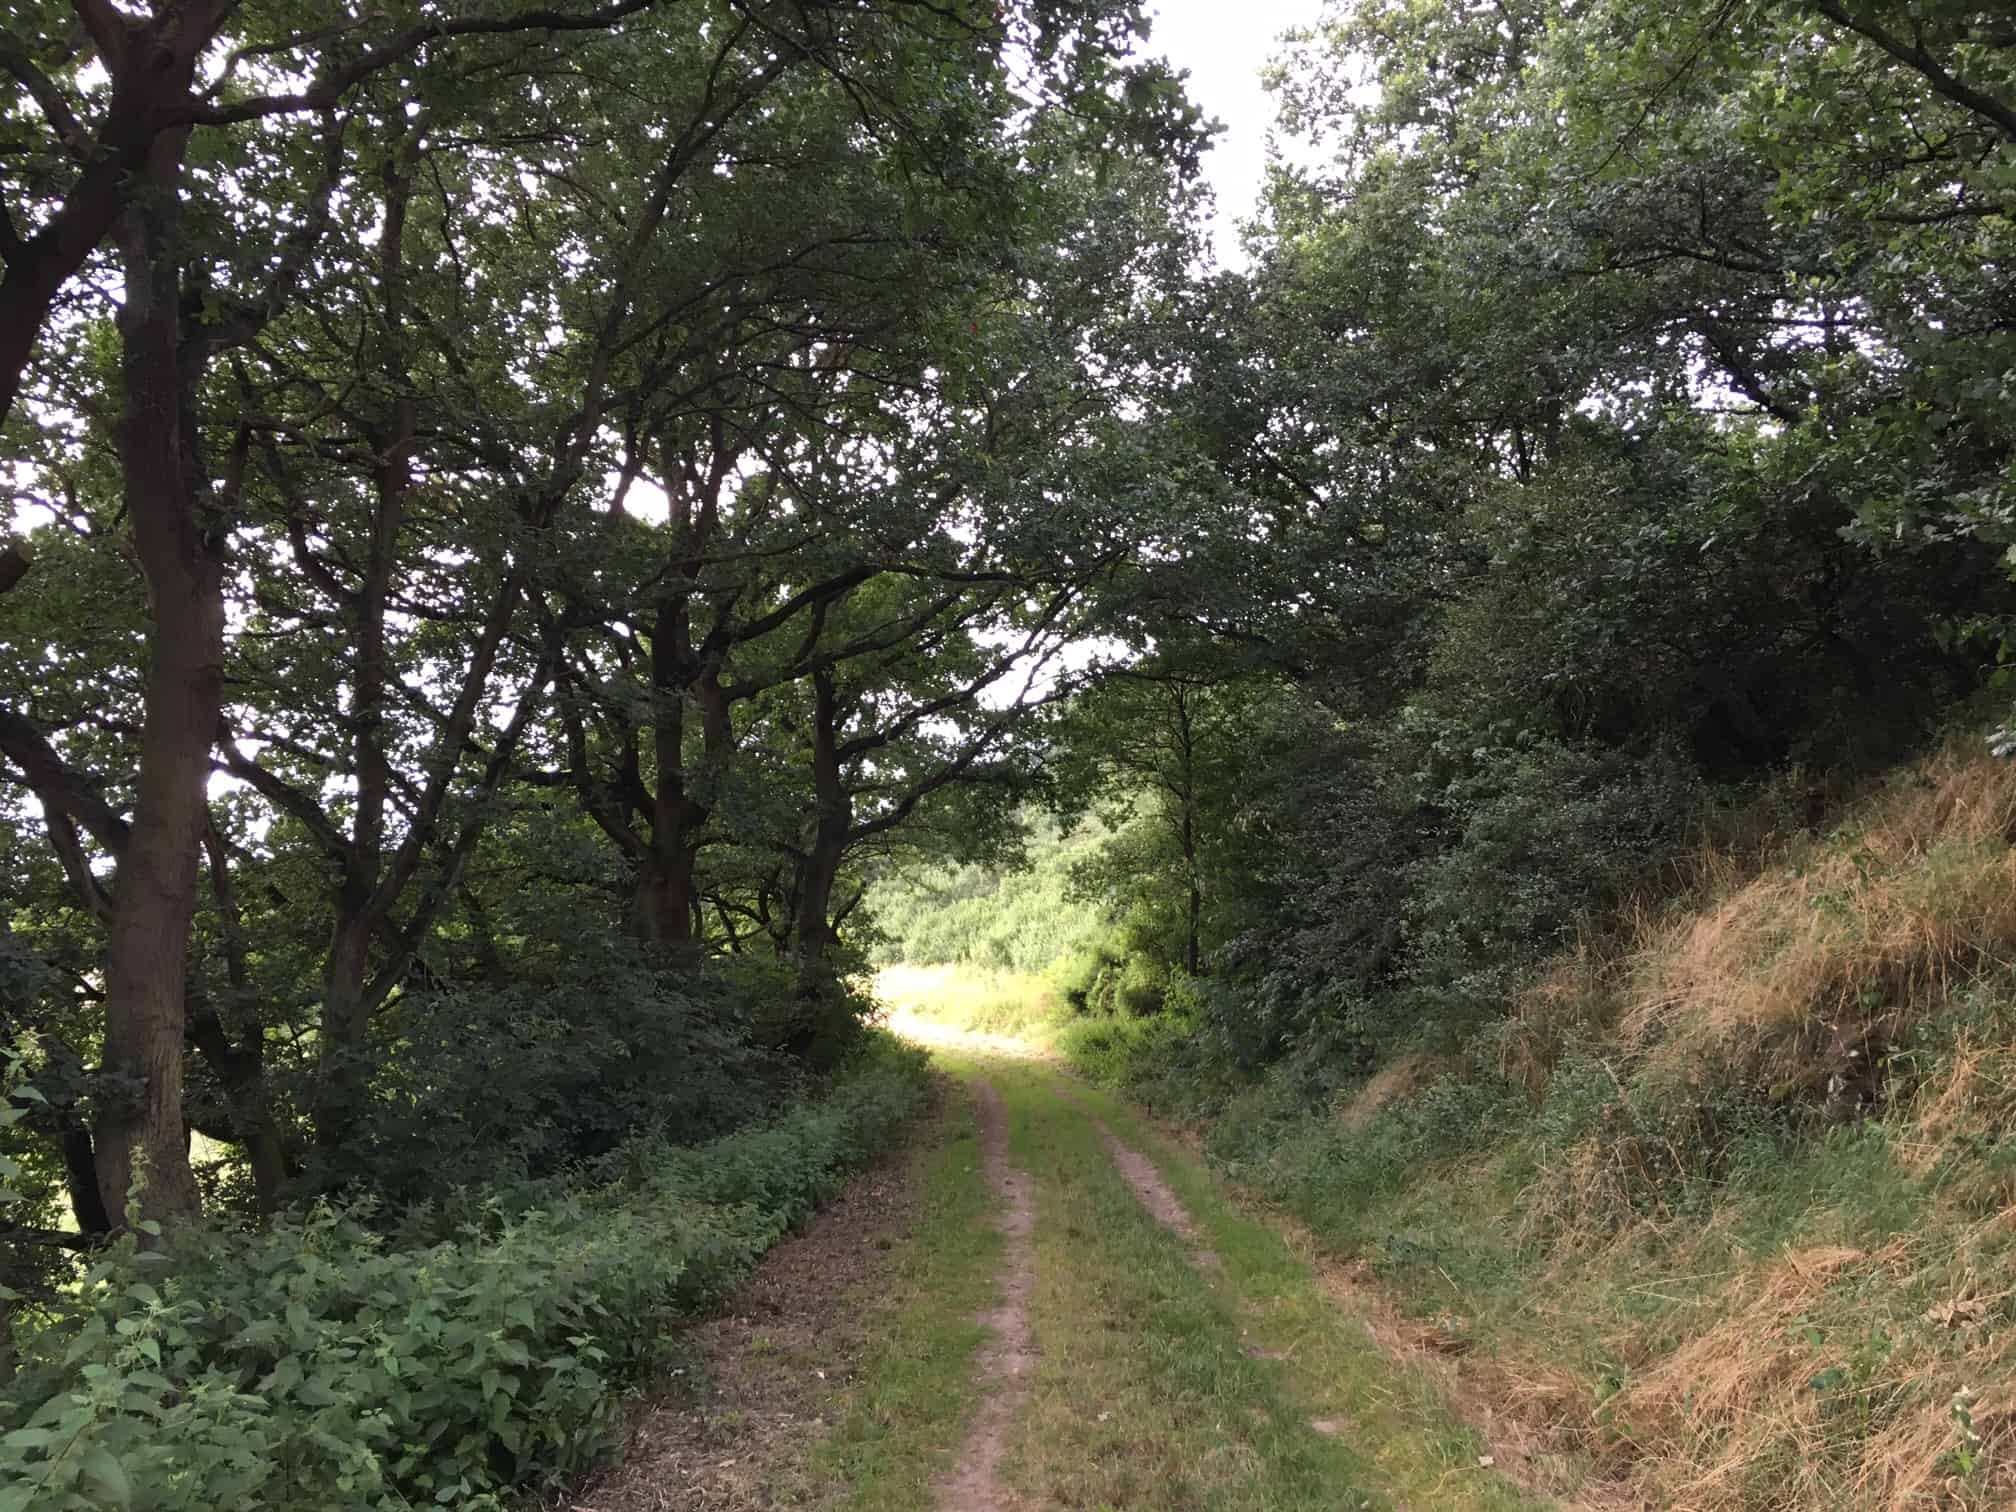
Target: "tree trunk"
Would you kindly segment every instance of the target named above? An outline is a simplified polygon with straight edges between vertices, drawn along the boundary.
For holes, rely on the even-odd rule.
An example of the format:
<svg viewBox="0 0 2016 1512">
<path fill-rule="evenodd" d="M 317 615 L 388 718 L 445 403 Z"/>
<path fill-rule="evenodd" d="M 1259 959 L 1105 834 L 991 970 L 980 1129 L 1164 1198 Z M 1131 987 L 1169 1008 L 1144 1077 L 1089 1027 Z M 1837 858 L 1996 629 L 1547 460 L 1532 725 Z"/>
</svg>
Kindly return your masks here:
<svg viewBox="0 0 2016 1512">
<path fill-rule="evenodd" d="M 93 37 L 112 85 L 110 102 L 75 181 L 49 219 L 8 247 L 0 261 L 0 422 L 10 415 L 48 317 L 62 291 L 117 226 L 128 199 L 128 185 L 152 179 L 165 149 L 179 160 L 187 130 L 171 130 L 165 143 L 159 126 L 165 108 L 186 99 L 196 61 L 207 52 L 220 20 L 232 7 L 208 0 L 174 7 L 164 18 L 115 18 L 116 38 L 101 30 Z"/>
<path fill-rule="evenodd" d="M 1185 969 L 1187 974 L 1194 978 L 1201 975 L 1200 937 L 1201 919 L 1201 891 L 1193 869 L 1188 884 L 1188 918 L 1185 957 Z"/>
<path fill-rule="evenodd" d="M 1202 900 L 1197 850 L 1195 810 L 1186 791 L 1181 824 L 1181 850 L 1184 863 L 1187 894 L 1187 912 L 1184 963 L 1186 974 L 1194 978 L 1200 975 L 1201 953 L 1200 945 Z"/>
<path fill-rule="evenodd" d="M 226 1130 L 219 1134 L 243 1146 L 253 1176 L 256 1211 L 264 1217 L 277 1211 L 288 1170 L 284 1139 L 265 1095 L 263 1030 L 254 1024 L 242 1044 L 234 1044 L 223 1021 L 212 1004 L 199 997 L 192 1000 L 189 1011 L 189 1039 L 220 1085 L 228 1114 Z M 242 990 L 242 979 L 234 979 L 233 986 Z"/>
<path fill-rule="evenodd" d="M 1178 798 L 1181 805 L 1180 848 L 1184 864 L 1187 893 L 1187 910 L 1184 964 L 1185 973 L 1194 979 L 1201 974 L 1201 917 L 1202 903 L 1198 843 L 1196 784 L 1196 737 L 1188 695 L 1179 683 L 1174 692 L 1180 767 Z"/>
<path fill-rule="evenodd" d="M 822 670 L 814 675 L 815 699 L 812 760 L 816 808 L 812 837 L 800 875 L 794 928 L 794 946 L 801 966 L 814 974 L 826 964 L 836 937 L 831 920 L 832 895 L 852 833 L 852 807 L 843 782 L 838 746 L 838 719 L 836 691 L 831 672 Z"/>
<path fill-rule="evenodd" d="M 363 1111 L 368 1072 L 365 1038 L 369 1020 L 367 997 L 373 922 L 366 910 L 347 900 L 338 911 L 325 964 L 315 1107 L 315 1144 L 326 1153 L 348 1144 Z"/>
<path fill-rule="evenodd" d="M 645 943 L 671 956 L 690 950 L 694 942 L 693 920 L 697 895 L 696 866 L 698 853 L 678 839 L 678 825 L 674 820 L 670 845 L 655 832 L 650 855 L 639 865 L 634 897 L 635 932 Z"/>
<path fill-rule="evenodd" d="M 109 1233 L 113 1226 L 112 1212 L 108 1210 L 98 1186 L 98 1165 L 88 1129 L 66 1109 L 57 1122 L 58 1137 L 65 1169 L 66 1187 L 74 1219 L 80 1233 L 97 1237 Z"/>
<path fill-rule="evenodd" d="M 262 1054 L 231 1045 L 221 1022 L 214 1014 L 202 1015 L 191 1029 L 197 1051 L 219 1080 L 228 1112 L 228 1136 L 243 1148 L 252 1174 L 256 1210 L 263 1218 L 277 1211 L 289 1172 L 284 1138 L 266 1099 Z"/>
<path fill-rule="evenodd" d="M 831 923 L 831 901 L 843 857 L 845 838 L 844 831 L 835 844 L 822 822 L 821 831 L 807 860 L 800 884 L 794 928 L 795 951 L 801 963 L 814 967 L 824 966 L 837 939 Z"/>
<path fill-rule="evenodd" d="M 282 1188 L 289 1173 L 285 1140 L 271 1106 L 265 1081 L 265 1028 L 255 1017 L 235 1044 L 220 1014 L 201 997 L 191 1000 L 190 1041 L 219 1081 L 228 1107 L 232 1137 L 244 1147 L 253 1176 L 256 1212 L 265 1217 L 278 1210 Z M 213 819 L 205 831 L 204 842 L 214 901 L 221 922 L 226 973 L 233 1000 L 248 1008 L 254 995 L 248 961 L 248 945 L 231 875 L 229 853 L 221 831 Z"/>
<path fill-rule="evenodd" d="M 634 918 L 638 936 L 658 952 L 674 957 L 689 954 L 693 946 L 698 846 L 693 841 L 708 811 L 692 797 L 685 765 L 685 703 L 692 670 L 687 603 L 684 593 L 673 592 L 659 601 L 650 650 L 655 710 L 651 736 L 656 779 L 652 796 L 648 848 L 637 870 Z"/>
<path fill-rule="evenodd" d="M 186 950 L 197 894 L 198 850 L 207 821 L 206 786 L 221 704 L 224 621 L 221 532 L 200 516 L 205 494 L 193 413 L 194 362 L 186 362 L 181 340 L 175 205 L 186 131 L 157 140 L 142 195 L 127 217 L 124 305 L 119 316 L 124 392 L 118 439 L 126 508 L 153 609 L 133 821 L 118 873 L 107 949 L 104 1069 L 134 1087 L 131 1097 L 108 1098 L 93 1134 L 100 1192 L 108 1212 L 121 1215 L 137 1181 L 142 1218 L 170 1223 L 196 1214 L 200 1203 L 189 1165 L 182 1104 Z"/>
<path fill-rule="evenodd" d="M 247 1121 L 240 1125 L 242 1138 L 253 1178 L 255 1209 L 263 1220 L 279 1210 L 281 1193 L 289 1174 L 285 1144 L 269 1112 L 262 1107 L 253 1111 Z"/>
</svg>

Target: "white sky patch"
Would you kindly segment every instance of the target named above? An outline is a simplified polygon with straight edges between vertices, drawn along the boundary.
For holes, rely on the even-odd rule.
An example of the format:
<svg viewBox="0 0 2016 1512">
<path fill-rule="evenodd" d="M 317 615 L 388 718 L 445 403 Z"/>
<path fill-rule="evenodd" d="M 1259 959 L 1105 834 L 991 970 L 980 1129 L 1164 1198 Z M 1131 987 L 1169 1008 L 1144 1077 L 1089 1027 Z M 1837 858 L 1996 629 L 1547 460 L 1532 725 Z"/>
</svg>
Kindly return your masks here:
<svg viewBox="0 0 2016 1512">
<path fill-rule="evenodd" d="M 1325 9 L 1325 0 L 1158 0 L 1150 7 L 1154 23 L 1147 49 L 1190 75 L 1187 85 L 1191 99 L 1225 127 L 1202 165 L 1217 202 L 1211 233 L 1220 264 L 1233 268 L 1245 267 L 1237 223 L 1252 217 L 1264 180 L 1269 136 L 1276 114 L 1274 98 L 1261 86 L 1261 71 L 1281 50 L 1281 33 L 1317 24 Z"/>
</svg>

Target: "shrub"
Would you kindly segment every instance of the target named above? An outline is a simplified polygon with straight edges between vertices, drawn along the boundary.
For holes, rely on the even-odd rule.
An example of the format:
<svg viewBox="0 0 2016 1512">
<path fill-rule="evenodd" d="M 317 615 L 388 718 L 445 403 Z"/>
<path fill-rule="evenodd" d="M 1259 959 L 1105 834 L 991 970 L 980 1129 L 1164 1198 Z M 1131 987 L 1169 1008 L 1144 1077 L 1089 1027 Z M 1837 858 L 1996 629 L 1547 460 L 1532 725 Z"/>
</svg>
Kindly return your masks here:
<svg viewBox="0 0 2016 1512">
<path fill-rule="evenodd" d="M 876 964 L 967 964 L 991 969 L 1036 973 L 1091 945 L 1108 927 L 1107 908 L 1067 902 L 1067 883 L 1072 864 L 1105 839 L 1105 829 L 1095 820 L 1085 820 L 1067 832 L 1045 817 L 1030 815 L 1020 851 L 993 865 L 930 866 L 886 878 L 875 885 L 868 901 L 881 937 Z"/>
<path fill-rule="evenodd" d="M 1070 954 L 1059 958 L 1052 968 L 1052 976 L 1067 1004 L 1080 1014 L 1101 1014 L 1111 1011 L 1119 972 L 1125 961 L 1103 939 L 1089 942 Z"/>
<path fill-rule="evenodd" d="M 699 1147 L 637 1140 L 523 1213 L 482 1212 L 450 1240 L 396 1248 L 362 1221 L 369 1213 L 325 1205 L 252 1235 L 194 1229 L 151 1254 L 121 1247 L 100 1260 L 56 1312 L 17 1330 L 22 1367 L 0 1407 L 0 1511 L 127 1508 L 158 1512 L 237 1507 L 329 1512 L 413 1506 L 498 1507 L 509 1489 L 576 1469 L 603 1446 L 616 1391 L 656 1361 L 667 1316 L 719 1297 L 882 1142 L 922 1095 L 921 1054 L 880 1040 L 856 1060 L 823 1098 Z"/>
<path fill-rule="evenodd" d="M 784 969 L 712 964 L 700 972 L 671 974 L 622 956 L 580 961 L 575 974 L 502 985 L 413 993 L 400 1000 L 394 1026 L 400 1041 L 376 1087 L 372 1120 L 333 1164 L 314 1172 L 328 1186 L 373 1191 L 395 1206 L 440 1198 L 451 1188 L 484 1188 L 508 1178 L 545 1178 L 570 1163 L 599 1156 L 646 1129 L 662 1129 L 690 1144 L 760 1117 L 789 1079 L 789 1061 L 756 1043 L 774 1004 L 790 1001 L 794 984 Z"/>
</svg>

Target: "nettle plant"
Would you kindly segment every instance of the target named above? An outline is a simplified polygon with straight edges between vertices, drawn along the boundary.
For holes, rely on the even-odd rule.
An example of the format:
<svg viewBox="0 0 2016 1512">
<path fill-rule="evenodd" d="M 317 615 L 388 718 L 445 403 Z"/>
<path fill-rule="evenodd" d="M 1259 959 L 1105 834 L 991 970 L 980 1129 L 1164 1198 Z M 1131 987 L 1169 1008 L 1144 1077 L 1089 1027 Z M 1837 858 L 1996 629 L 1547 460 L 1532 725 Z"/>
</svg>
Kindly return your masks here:
<svg viewBox="0 0 2016 1512">
<path fill-rule="evenodd" d="M 443 1506 L 498 1509 L 515 1490 L 577 1474 L 605 1445 L 620 1391 L 659 1363 L 669 1319 L 715 1301 L 747 1275 L 759 1255 L 833 1192 L 918 1104 L 923 1057 L 891 1046 L 860 1056 L 823 1097 L 699 1146 L 678 1146 L 647 1135 L 588 1170 L 543 1185 L 522 1208 L 492 1197 L 440 1243 L 397 1245 L 370 1224 L 372 1209 L 321 1204 L 250 1233 L 190 1225 L 148 1251 L 123 1238 L 104 1249 L 57 1305 L 17 1331 L 21 1364 L 0 1401 L 0 1512 L 52 1509 L 182 1511 L 268 1505 L 303 1512 Z"/>
</svg>

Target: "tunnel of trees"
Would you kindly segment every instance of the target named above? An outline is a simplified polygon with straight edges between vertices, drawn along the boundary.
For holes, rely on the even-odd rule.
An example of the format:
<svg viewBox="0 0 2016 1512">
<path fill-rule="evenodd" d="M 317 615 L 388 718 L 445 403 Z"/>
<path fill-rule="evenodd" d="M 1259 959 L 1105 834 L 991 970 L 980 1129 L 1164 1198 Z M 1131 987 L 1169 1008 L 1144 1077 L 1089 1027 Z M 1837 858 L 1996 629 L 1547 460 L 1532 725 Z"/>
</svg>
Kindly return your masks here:
<svg viewBox="0 0 2016 1512">
<path fill-rule="evenodd" d="M 734 1117 L 750 1065 L 832 1055 L 860 1006 L 839 982 L 863 867 L 925 815 L 939 844 L 980 845 L 1030 776 L 1014 714 L 1061 691 L 1042 671 L 1085 627 L 1137 546 L 1136 484 L 1111 487 L 1183 242 L 1194 123 L 1169 79 L 1124 57 L 1128 7 L 1050 3 L 1013 13 L 895 4 L 619 4 L 592 9 L 371 10 L 319 27 L 281 6 L 47 7 L 38 32 L 11 33 L 6 297 L 11 513 L 5 617 L 6 1019 L 39 1095 L 22 1124 L 24 1235 L 67 1204 L 80 1246 L 123 1225 L 130 1194 L 149 1222 L 276 1205 L 315 1190 L 472 1180 L 507 1151 L 537 1167 L 594 1149 L 689 1089 L 691 1133 Z M 463 1130 L 457 1170 L 435 1165 L 447 1129 Z M 212 1141 L 198 1180 L 190 1132 Z"/>
<path fill-rule="evenodd" d="M 1148 1013 L 1179 992 L 1229 1061 L 1368 1056 L 1383 1035 L 1500 1012 L 1523 973 L 1762 777 L 1804 770 L 1812 803 L 1913 748 L 2010 658 L 2016 523 L 2016 32 L 1997 8 L 1922 0 L 1366 1 L 1288 45 L 1277 85 L 1286 138 L 1239 271 L 1210 263 L 1196 163 L 1211 135 L 1126 0 L 408 0 L 361 6 L 36 0 L 0 24 L 10 103 L 0 118 L 0 362 L 9 512 L 0 518 L 0 1036 L 10 1056 L 3 1281 L 36 1309 L 115 1235 L 254 1230 L 316 1198 L 356 1203 L 388 1235 L 451 1192 L 561 1173 L 648 1130 L 692 1143 L 748 1123 L 845 1055 L 869 1009 L 857 968 L 901 933 L 871 884 L 1017 855 L 1031 828 L 1104 816 L 1071 886 L 1105 920 L 1073 991 Z"/>
</svg>

